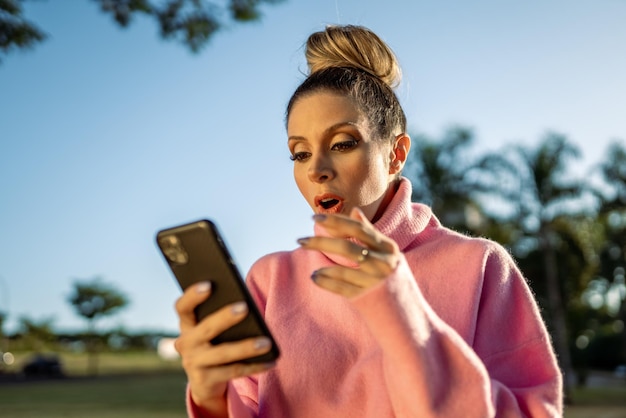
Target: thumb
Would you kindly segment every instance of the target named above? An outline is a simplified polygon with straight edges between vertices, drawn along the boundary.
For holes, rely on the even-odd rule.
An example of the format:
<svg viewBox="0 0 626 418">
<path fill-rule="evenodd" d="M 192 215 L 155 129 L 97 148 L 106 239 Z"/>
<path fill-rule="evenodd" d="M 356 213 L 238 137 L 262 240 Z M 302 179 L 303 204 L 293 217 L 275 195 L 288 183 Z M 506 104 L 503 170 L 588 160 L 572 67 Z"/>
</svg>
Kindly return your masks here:
<svg viewBox="0 0 626 418">
<path fill-rule="evenodd" d="M 367 224 L 371 224 L 369 220 L 360 208 L 356 207 L 353 207 L 350 213 L 350 218 L 363 222 Z"/>
</svg>

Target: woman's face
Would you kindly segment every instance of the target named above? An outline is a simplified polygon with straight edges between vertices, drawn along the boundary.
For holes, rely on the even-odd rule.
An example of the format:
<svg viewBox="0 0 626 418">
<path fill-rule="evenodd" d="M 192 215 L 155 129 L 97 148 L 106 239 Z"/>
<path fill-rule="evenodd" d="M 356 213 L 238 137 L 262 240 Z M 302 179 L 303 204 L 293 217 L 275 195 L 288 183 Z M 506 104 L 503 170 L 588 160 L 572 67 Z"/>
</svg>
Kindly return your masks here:
<svg viewBox="0 0 626 418">
<path fill-rule="evenodd" d="M 393 195 L 391 184 L 395 177 L 390 171 L 391 144 L 387 141 L 375 141 L 372 137 L 367 121 L 350 99 L 344 96 L 323 91 L 310 94 L 298 99 L 292 107 L 287 124 L 289 150 L 294 161 L 294 175 L 298 188 L 315 213 L 338 213 L 349 214 L 352 208 L 359 207 L 370 220 L 375 220 L 383 202 L 385 206 Z"/>
</svg>

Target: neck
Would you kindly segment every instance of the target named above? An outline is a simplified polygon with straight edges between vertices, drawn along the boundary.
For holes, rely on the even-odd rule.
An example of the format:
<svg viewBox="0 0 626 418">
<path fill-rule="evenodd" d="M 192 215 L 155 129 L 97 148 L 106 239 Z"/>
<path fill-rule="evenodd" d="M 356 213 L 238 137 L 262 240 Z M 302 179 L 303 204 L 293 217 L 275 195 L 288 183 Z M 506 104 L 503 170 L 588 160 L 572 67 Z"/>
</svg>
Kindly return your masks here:
<svg viewBox="0 0 626 418">
<path fill-rule="evenodd" d="M 371 220 L 372 223 L 375 223 L 383 214 L 386 210 L 389 204 L 392 200 L 395 194 L 398 189 L 400 182 L 398 178 L 390 183 L 376 212 L 374 216 Z"/>
</svg>

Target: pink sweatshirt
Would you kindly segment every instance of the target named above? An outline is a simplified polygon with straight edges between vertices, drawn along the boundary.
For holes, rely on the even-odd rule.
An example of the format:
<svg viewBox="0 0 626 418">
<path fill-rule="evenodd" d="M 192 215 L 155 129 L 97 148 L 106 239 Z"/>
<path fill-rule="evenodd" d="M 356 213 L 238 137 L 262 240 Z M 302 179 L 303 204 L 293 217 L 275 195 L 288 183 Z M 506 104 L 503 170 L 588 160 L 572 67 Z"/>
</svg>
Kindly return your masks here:
<svg viewBox="0 0 626 418">
<path fill-rule="evenodd" d="M 397 268 L 386 280 L 351 301 L 315 286 L 310 277 L 314 270 L 336 263 L 352 265 L 349 261 L 331 254 L 302 249 L 266 255 L 251 268 L 247 282 L 282 352 L 276 368 L 266 373 L 232 381 L 228 389 L 228 407 L 230 417 L 306 418 L 344 417 L 367 418 L 396 417 L 556 417 L 562 414 L 561 377 L 547 332 L 529 288 L 507 251 L 492 241 L 467 237 L 442 227 L 427 206 L 411 203 L 411 183 L 404 178 L 396 195 L 376 227 L 397 242 L 404 256 Z M 188 393 L 187 401 L 189 417 L 200 417 L 192 404 Z M 323 228 L 316 228 L 316 234 L 324 234 Z"/>
</svg>

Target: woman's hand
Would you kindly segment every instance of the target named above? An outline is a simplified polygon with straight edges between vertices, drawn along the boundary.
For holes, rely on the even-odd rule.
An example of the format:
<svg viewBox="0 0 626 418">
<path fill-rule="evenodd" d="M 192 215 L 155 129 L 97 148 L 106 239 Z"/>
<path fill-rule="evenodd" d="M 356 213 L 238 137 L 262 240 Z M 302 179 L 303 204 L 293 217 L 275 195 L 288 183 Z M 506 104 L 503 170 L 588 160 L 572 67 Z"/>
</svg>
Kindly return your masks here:
<svg viewBox="0 0 626 418">
<path fill-rule="evenodd" d="M 297 240 L 303 248 L 318 250 L 341 255 L 358 263 L 358 268 L 339 266 L 326 267 L 313 272 L 312 279 L 321 287 L 333 292 L 350 298 L 358 295 L 379 283 L 396 269 L 400 258 L 400 252 L 396 243 L 377 230 L 369 221 L 360 209 L 356 208 L 351 211 L 350 216 L 340 215 L 315 215 L 314 220 L 325 228 L 331 237 L 311 237 Z M 347 239 L 352 238 L 358 240 L 361 245 Z"/>
<path fill-rule="evenodd" d="M 188 378 L 192 399 L 195 404 L 213 416 L 227 416 L 226 403 L 226 390 L 228 381 L 234 378 L 253 374 L 272 368 L 273 364 L 256 364 L 232 363 L 269 352 L 271 345 L 270 339 L 264 337 L 252 338 L 240 341 L 215 345 L 209 344 L 211 340 L 225 330 L 242 321 L 248 313 L 248 309 L 244 302 L 229 305 L 208 316 L 197 324 L 195 317 L 194 308 L 210 296 L 210 282 L 204 282 L 190 286 L 176 302 L 176 309 L 180 322 L 180 335 L 175 344 L 176 349 L 182 357 L 182 364 Z"/>
</svg>

